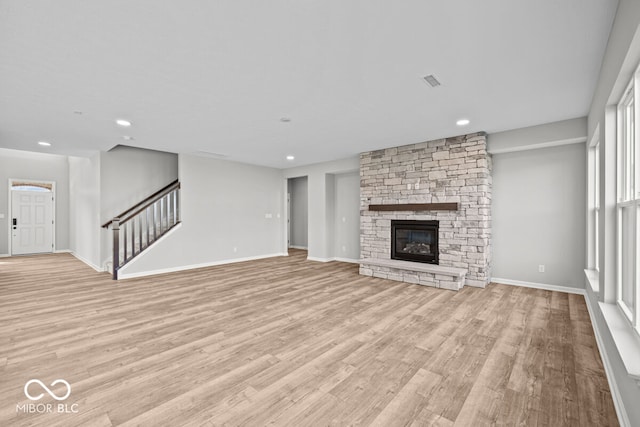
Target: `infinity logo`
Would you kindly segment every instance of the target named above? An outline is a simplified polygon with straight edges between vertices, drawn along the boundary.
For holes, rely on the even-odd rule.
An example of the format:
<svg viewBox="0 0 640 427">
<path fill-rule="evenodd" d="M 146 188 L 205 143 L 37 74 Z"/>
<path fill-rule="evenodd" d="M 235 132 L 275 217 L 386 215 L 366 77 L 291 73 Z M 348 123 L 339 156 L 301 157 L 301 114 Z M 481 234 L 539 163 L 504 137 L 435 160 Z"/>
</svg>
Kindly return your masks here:
<svg viewBox="0 0 640 427">
<path fill-rule="evenodd" d="M 25 384 L 24 389 L 24 393 L 26 397 L 33 401 L 40 400 L 44 396 L 44 392 L 36 396 L 31 396 L 28 391 L 29 384 L 36 383 L 42 387 L 50 396 L 56 400 L 60 401 L 64 400 L 68 398 L 71 392 L 71 388 L 70 384 L 66 381 L 62 379 L 56 379 L 51 383 L 51 387 L 53 387 L 57 384 L 62 383 L 67 387 L 67 391 L 65 395 L 61 397 L 58 396 L 49 389 L 44 383 L 37 379 L 31 379 Z"/>
</svg>

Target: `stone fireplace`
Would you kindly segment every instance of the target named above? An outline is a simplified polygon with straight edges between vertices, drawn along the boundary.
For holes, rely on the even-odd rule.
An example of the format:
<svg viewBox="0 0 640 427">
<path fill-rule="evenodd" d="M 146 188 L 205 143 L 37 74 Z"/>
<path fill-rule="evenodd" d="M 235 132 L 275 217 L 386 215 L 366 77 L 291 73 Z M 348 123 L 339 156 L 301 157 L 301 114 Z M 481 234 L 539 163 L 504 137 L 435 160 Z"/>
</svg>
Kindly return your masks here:
<svg viewBox="0 0 640 427">
<path fill-rule="evenodd" d="M 491 159 L 486 150 L 486 133 L 477 133 L 364 153 L 360 155 L 361 201 L 361 251 L 360 274 L 449 289 L 459 290 L 463 285 L 485 287 L 491 276 Z M 409 232 L 407 226 L 413 223 L 422 226 L 437 224 L 436 238 L 430 237 L 424 228 Z"/>
</svg>

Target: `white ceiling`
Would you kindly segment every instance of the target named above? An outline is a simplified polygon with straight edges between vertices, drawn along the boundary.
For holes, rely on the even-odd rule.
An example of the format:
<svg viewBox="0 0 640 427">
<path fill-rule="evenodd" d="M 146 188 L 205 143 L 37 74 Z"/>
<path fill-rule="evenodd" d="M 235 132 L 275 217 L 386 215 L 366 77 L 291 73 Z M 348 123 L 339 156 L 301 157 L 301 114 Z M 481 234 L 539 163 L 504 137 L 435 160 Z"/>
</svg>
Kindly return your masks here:
<svg viewBox="0 0 640 427">
<path fill-rule="evenodd" d="M 495 132 L 587 115 L 618 0 L 357 0 L 276 0 L 232 1 L 191 0 L 173 1 L 143 0 L 0 0 L 0 147 L 82 156 L 120 144 L 184 153 L 203 151 L 227 155 L 230 160 L 281 168 L 343 158 L 363 151 L 479 131 Z M 432 89 L 420 79 L 433 73 L 443 85 Z M 128 130 L 114 125 L 115 118 L 126 118 L 134 123 Z M 472 121 L 466 128 L 456 127 L 455 120 L 465 117 Z M 54 144 L 46 150 L 36 144 L 43 139 Z M 297 157 L 293 163 L 284 159 L 289 153 Z M 123 134 L 135 137 L 135 141 L 123 141 Z M 282 116 L 291 117 L 291 123 L 280 122 Z"/>
</svg>

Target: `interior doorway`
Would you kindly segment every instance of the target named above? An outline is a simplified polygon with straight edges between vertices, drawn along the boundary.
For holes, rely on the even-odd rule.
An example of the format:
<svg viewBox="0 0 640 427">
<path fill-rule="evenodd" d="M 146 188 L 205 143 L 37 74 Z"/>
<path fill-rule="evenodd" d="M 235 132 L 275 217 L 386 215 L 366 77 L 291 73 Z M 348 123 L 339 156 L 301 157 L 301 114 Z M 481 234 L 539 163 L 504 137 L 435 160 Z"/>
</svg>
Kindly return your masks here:
<svg viewBox="0 0 640 427">
<path fill-rule="evenodd" d="M 287 180 L 287 191 L 288 231 L 287 235 L 288 243 L 288 248 L 308 250 L 308 179 L 305 175 L 304 177 L 291 178 Z"/>
<path fill-rule="evenodd" d="M 55 230 L 55 183 L 29 180 L 9 180 L 10 198 L 10 211 L 11 215 L 9 223 L 9 247 L 11 255 L 35 254 L 40 253 L 50 253 L 54 252 Z"/>
</svg>

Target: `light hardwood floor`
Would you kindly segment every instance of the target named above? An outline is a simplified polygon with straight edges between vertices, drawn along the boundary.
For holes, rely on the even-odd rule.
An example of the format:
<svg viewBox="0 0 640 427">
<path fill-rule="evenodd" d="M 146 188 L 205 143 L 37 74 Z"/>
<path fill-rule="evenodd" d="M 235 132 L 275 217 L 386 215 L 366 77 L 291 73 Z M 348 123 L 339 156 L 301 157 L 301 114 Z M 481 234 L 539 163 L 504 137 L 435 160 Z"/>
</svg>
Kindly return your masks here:
<svg viewBox="0 0 640 427">
<path fill-rule="evenodd" d="M 315 426 L 338 425 L 413 426 L 482 426 L 486 425 L 597 426 L 618 425 L 615 412 L 583 296 L 493 284 L 483 290 L 470 288 L 455 292 L 360 276 L 355 265 L 334 262 L 325 264 L 305 261 L 306 252 L 292 251 L 293 255 L 114 283 L 106 273 L 97 273 L 67 254 L 0 259 L 0 424 L 4 426 L 144 425 Z M 70 382 L 71 394 L 64 402 L 57 402 L 36 383 L 28 388 L 30 395 L 45 394 L 40 401 L 30 402 L 22 390 L 29 379 L 39 379 L 47 385 L 59 378 Z M 16 407 L 30 403 L 62 403 L 78 413 L 25 413 Z M 65 393 L 64 385 L 51 388 L 59 396 Z"/>
</svg>

